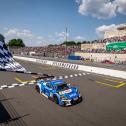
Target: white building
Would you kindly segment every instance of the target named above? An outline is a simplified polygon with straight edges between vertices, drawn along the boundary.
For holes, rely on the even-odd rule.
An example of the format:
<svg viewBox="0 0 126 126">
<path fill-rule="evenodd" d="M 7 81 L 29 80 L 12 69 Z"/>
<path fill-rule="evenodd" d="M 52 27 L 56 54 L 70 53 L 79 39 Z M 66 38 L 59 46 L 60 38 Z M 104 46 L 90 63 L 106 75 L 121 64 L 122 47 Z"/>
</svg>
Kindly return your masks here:
<svg viewBox="0 0 126 126">
<path fill-rule="evenodd" d="M 124 24 L 117 25 L 116 29 L 110 30 L 105 32 L 104 37 L 105 38 L 118 37 L 126 36 L 126 23 Z"/>
</svg>

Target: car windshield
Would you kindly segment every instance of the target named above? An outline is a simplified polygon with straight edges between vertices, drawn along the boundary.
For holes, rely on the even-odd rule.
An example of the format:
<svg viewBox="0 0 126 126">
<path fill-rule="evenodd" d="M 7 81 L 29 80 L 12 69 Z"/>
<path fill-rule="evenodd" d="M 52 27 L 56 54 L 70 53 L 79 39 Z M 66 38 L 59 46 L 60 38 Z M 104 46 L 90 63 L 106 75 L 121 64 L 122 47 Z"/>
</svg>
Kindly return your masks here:
<svg viewBox="0 0 126 126">
<path fill-rule="evenodd" d="M 66 90 L 70 88 L 69 87 L 66 83 L 58 85 L 57 86 L 57 90 L 60 91 Z"/>
</svg>

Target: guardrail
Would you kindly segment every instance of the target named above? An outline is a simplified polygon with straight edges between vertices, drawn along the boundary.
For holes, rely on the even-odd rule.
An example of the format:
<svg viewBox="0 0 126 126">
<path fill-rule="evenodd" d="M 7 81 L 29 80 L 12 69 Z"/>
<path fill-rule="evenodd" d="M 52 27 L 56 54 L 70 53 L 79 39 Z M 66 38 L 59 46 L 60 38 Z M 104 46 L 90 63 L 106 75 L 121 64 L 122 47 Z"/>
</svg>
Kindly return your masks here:
<svg viewBox="0 0 126 126">
<path fill-rule="evenodd" d="M 106 75 L 120 78 L 126 79 L 126 71 L 115 70 L 111 69 L 96 67 L 81 65 L 70 63 L 61 62 L 48 60 L 38 59 L 25 57 L 19 56 L 14 56 L 15 59 L 23 60 L 33 62 L 44 64 L 55 66 L 64 68 L 69 69 L 78 70 L 83 71 L 90 72 L 98 74 Z"/>
</svg>

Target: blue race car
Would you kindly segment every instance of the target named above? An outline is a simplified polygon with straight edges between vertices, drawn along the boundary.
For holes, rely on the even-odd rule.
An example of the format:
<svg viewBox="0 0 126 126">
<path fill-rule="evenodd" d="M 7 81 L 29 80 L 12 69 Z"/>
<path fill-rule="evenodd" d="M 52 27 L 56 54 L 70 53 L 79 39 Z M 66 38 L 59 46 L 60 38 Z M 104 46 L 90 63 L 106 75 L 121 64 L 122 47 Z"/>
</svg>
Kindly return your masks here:
<svg viewBox="0 0 126 126">
<path fill-rule="evenodd" d="M 77 103 L 82 101 L 82 97 L 77 88 L 75 87 L 70 86 L 70 84 L 68 84 L 62 80 L 47 80 L 39 79 L 37 82 L 36 87 L 35 85 L 35 89 L 38 90 L 36 91 L 40 93 L 49 99 L 53 101 L 57 104 L 58 104 L 62 106 L 69 106 Z"/>
</svg>

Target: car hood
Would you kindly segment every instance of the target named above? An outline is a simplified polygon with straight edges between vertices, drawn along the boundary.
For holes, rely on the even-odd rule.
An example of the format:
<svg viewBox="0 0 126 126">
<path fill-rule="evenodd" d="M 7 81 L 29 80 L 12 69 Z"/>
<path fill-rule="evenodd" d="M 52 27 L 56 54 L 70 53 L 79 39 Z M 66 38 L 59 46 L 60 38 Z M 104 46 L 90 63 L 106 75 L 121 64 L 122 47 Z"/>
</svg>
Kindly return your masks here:
<svg viewBox="0 0 126 126">
<path fill-rule="evenodd" d="M 72 99 L 78 97 L 79 93 L 78 94 L 78 89 L 76 88 L 70 88 L 68 89 L 63 91 L 59 91 L 59 94 L 69 99 Z"/>
</svg>

